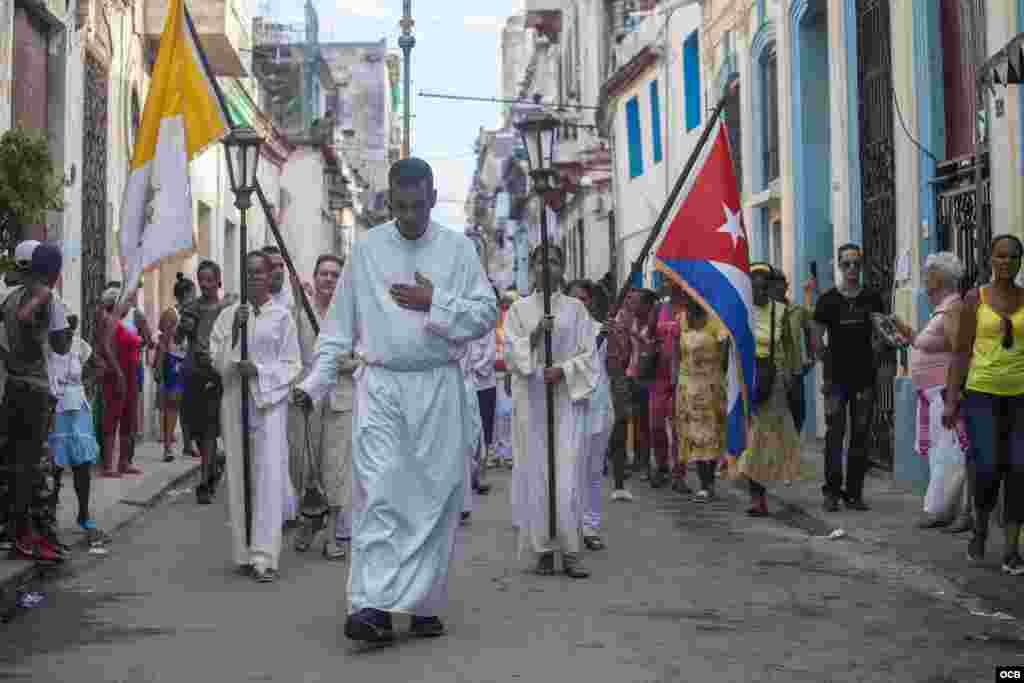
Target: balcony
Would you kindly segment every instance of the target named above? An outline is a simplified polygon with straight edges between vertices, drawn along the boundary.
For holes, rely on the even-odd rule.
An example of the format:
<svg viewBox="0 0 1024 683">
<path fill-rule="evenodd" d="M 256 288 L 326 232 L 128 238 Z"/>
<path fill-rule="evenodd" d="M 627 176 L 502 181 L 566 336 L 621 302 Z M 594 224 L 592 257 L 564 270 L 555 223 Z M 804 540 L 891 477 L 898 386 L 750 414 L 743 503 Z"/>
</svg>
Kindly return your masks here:
<svg viewBox="0 0 1024 683">
<path fill-rule="evenodd" d="M 206 54 L 213 75 L 220 77 L 245 77 L 249 75 L 242 63 L 241 53 L 251 48 L 251 35 L 242 16 L 236 0 L 196 0 L 190 4 L 190 13 L 199 39 Z M 143 28 L 146 39 L 158 41 L 163 30 L 169 0 L 149 0 L 145 3 Z"/>
</svg>

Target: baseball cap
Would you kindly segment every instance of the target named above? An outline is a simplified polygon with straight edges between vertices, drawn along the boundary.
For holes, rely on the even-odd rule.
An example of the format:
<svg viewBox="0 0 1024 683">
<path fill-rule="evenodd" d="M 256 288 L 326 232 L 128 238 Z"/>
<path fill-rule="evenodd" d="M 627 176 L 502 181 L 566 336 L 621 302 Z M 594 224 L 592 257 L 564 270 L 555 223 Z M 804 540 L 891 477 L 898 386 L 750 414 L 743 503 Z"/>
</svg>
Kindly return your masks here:
<svg viewBox="0 0 1024 683">
<path fill-rule="evenodd" d="M 15 249 L 15 263 L 18 268 L 28 269 L 31 264 L 33 255 L 40 242 L 36 240 L 24 240 L 17 245 Z"/>
<path fill-rule="evenodd" d="M 38 275 L 47 276 L 56 275 L 60 273 L 62 266 L 62 255 L 60 249 L 55 243 L 48 242 L 37 244 L 39 245 L 32 251 L 30 271 Z"/>
</svg>

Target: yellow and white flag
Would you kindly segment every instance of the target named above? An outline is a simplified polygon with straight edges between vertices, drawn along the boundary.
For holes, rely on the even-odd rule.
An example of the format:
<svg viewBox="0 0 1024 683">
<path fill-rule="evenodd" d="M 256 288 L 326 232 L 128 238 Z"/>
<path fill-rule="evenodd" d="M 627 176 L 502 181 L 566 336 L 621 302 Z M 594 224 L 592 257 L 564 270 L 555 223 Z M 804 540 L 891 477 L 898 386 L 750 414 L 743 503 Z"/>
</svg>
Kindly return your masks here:
<svg viewBox="0 0 1024 683">
<path fill-rule="evenodd" d="M 194 248 L 192 203 L 188 165 L 193 158 L 227 134 L 230 123 L 208 69 L 183 0 L 170 0 L 163 30 L 131 162 L 121 211 L 120 248 L 125 288 L 128 292 L 138 285 L 141 274 L 166 258 Z"/>
</svg>

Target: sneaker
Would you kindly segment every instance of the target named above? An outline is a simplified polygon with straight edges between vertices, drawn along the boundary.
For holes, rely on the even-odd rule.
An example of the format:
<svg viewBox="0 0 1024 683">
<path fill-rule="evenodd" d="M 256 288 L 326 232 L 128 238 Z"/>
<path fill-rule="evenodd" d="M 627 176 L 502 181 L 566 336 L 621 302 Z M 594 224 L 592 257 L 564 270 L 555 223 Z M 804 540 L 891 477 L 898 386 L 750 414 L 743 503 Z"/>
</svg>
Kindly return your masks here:
<svg viewBox="0 0 1024 683">
<path fill-rule="evenodd" d="M 1002 568 L 1003 573 L 1013 576 L 1019 576 L 1024 575 L 1024 561 L 1016 552 L 1003 559 Z"/>
<path fill-rule="evenodd" d="M 984 559 L 985 551 L 986 537 L 981 535 L 975 534 L 970 540 L 967 553 L 969 561 L 973 563 L 981 563 Z"/>
<path fill-rule="evenodd" d="M 57 550 L 44 538 L 36 534 L 26 534 L 20 538 L 16 539 L 14 545 L 14 552 L 17 558 L 32 561 L 46 563 L 56 563 L 63 560 Z"/>
<path fill-rule="evenodd" d="M 624 489 L 618 489 L 613 492 L 611 497 L 613 501 L 622 501 L 629 502 L 633 501 L 633 496 L 628 490 Z"/>
<path fill-rule="evenodd" d="M 174 461 L 175 457 L 172 452 L 169 450 L 165 452 L 162 461 L 165 463 L 170 463 Z"/>
<path fill-rule="evenodd" d="M 698 491 L 694 498 L 695 502 L 702 503 L 707 503 L 711 501 L 713 496 L 709 490 L 703 489 Z"/>
</svg>

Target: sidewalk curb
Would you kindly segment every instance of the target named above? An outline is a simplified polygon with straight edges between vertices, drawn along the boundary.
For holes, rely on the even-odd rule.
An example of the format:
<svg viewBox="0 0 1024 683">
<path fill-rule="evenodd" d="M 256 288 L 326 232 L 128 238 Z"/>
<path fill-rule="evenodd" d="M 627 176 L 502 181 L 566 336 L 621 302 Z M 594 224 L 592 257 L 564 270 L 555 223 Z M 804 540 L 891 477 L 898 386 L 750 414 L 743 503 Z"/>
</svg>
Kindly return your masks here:
<svg viewBox="0 0 1024 683">
<path fill-rule="evenodd" d="M 118 503 L 135 508 L 133 512 L 113 527 L 106 530 L 107 534 L 113 537 L 119 532 L 139 519 L 143 514 L 157 505 L 160 501 L 166 497 L 167 492 L 196 475 L 202 465 L 196 463 L 187 470 L 173 477 L 160 487 L 157 492 L 144 501 L 132 501 L 122 500 Z M 50 568 L 33 563 L 29 563 L 26 567 L 0 580 L 0 594 L 9 595 L 11 591 L 15 590 L 36 579 Z M 76 562 L 74 555 L 70 560 L 56 566 L 61 569 L 73 568 Z"/>
</svg>

